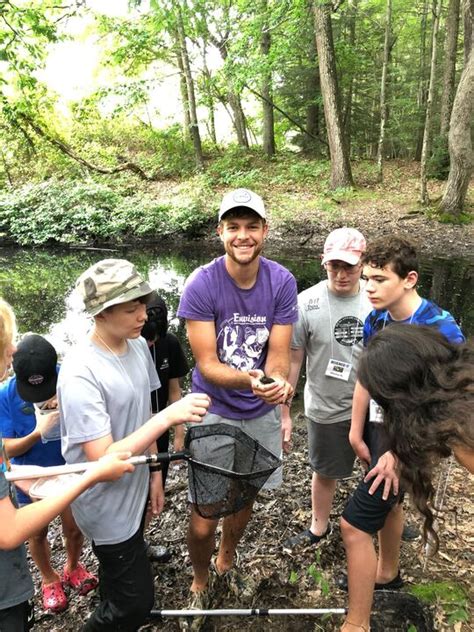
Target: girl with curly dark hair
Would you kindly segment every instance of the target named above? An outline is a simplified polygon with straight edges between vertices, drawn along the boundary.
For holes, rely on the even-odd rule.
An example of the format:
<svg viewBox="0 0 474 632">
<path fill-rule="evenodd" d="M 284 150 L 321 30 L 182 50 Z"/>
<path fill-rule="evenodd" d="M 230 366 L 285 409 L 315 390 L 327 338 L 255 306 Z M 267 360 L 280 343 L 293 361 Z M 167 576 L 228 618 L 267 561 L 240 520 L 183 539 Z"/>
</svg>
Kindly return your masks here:
<svg viewBox="0 0 474 632">
<path fill-rule="evenodd" d="M 447 341 L 445 337 L 432 327 L 393 324 L 372 337 L 359 363 L 358 379 L 384 411 L 383 428 L 389 449 L 395 454 L 398 460 L 403 488 L 410 491 L 415 505 L 425 517 L 424 536 L 433 541 L 435 551 L 438 547 L 438 538 L 433 528 L 434 471 L 440 460 L 453 454 L 459 463 L 474 474 L 474 373 L 473 368 L 474 348 L 472 344 L 455 345 Z"/>
</svg>

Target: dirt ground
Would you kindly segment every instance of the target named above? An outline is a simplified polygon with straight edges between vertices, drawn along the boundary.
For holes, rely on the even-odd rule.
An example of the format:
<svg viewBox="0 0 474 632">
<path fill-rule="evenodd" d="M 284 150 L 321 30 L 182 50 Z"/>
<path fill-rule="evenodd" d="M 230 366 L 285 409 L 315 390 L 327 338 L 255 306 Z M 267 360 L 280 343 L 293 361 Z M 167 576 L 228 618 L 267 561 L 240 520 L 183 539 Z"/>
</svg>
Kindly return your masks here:
<svg viewBox="0 0 474 632">
<path fill-rule="evenodd" d="M 321 252 L 325 236 L 333 229 L 345 225 L 353 226 L 362 231 L 368 241 L 384 235 L 401 234 L 411 237 L 416 243 L 419 253 L 445 257 L 472 257 L 474 238 L 474 223 L 460 224 L 443 223 L 438 220 L 437 209 L 445 188 L 445 181 L 430 180 L 428 185 L 431 207 L 422 207 L 418 204 L 419 174 L 419 163 L 392 160 L 386 163 L 384 169 L 385 174 L 383 183 L 378 182 L 375 176 L 364 171 L 363 163 L 354 162 L 354 176 L 357 186 L 352 195 L 326 192 L 323 198 L 321 192 L 321 182 L 309 180 L 304 186 L 294 184 L 290 180 L 287 184 L 269 185 L 263 192 L 269 212 L 270 224 L 269 243 L 292 249 L 307 248 Z M 474 212 L 474 179 L 468 190 L 465 206 L 466 217 Z"/>
<path fill-rule="evenodd" d="M 311 547 L 290 555 L 282 551 L 282 543 L 287 538 L 310 525 L 310 470 L 307 462 L 306 431 L 302 415 L 297 416 L 293 438 L 293 450 L 284 462 L 284 485 L 276 492 L 262 492 L 255 506 L 254 515 L 239 547 L 239 566 L 241 573 L 255 582 L 255 589 L 252 599 L 245 603 L 239 602 L 221 586 L 217 591 L 213 608 L 340 608 L 346 606 L 347 595 L 336 588 L 334 580 L 345 568 L 345 558 L 338 525 L 338 518 L 347 497 L 359 479 L 360 471 L 357 466 L 351 479 L 343 482 L 338 489 L 332 517 L 333 532 L 319 547 Z M 401 567 L 407 590 L 416 585 L 434 582 L 448 582 L 461 586 L 468 595 L 472 589 L 473 547 L 472 517 L 474 512 L 474 492 L 471 480 L 459 466 L 453 464 L 444 496 L 443 513 L 439 531 L 441 542 L 440 553 L 425 564 L 424 550 L 420 539 L 411 543 L 403 543 Z M 155 585 L 155 608 L 160 609 L 181 609 L 185 607 L 192 574 L 185 542 L 188 514 L 186 495 L 186 467 L 172 471 L 167 491 L 167 506 L 158 524 L 149 531 L 152 542 L 167 545 L 174 553 L 169 564 L 154 565 Z M 205 623 L 204 632 L 282 632 L 296 629 L 300 632 L 336 631 L 342 619 L 340 615 L 329 617 L 292 615 L 276 617 L 214 617 Z M 43 613 L 38 594 L 35 602 L 38 623 L 35 628 L 38 632 L 77 632 L 94 606 L 98 596 L 93 594 L 85 597 L 69 594 L 70 604 L 66 613 L 54 616 Z M 372 630 L 417 630 L 409 624 L 408 606 L 402 598 L 390 592 L 386 598 L 379 597 L 375 603 Z M 426 611 L 434 617 L 434 630 L 464 632 L 473 629 L 468 622 L 448 622 L 449 615 L 458 607 L 441 596 Z M 58 568 L 65 562 L 61 540 L 56 523 L 51 529 L 53 554 Z M 142 630 L 171 632 L 179 630 L 176 619 L 166 618 L 144 626 Z M 91 570 L 97 567 L 90 547 L 86 547 L 82 558 Z M 408 522 L 421 526 L 421 519 L 408 508 Z M 35 568 L 31 566 L 37 589 L 40 583 Z"/>
</svg>

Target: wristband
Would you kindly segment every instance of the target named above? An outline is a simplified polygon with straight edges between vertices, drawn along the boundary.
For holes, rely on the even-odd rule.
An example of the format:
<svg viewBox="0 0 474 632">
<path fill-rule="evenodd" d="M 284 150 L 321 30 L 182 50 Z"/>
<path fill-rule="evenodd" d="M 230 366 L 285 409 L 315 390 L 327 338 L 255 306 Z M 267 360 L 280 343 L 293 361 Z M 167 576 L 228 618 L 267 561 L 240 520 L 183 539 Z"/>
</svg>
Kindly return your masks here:
<svg viewBox="0 0 474 632">
<path fill-rule="evenodd" d="M 162 464 L 160 463 L 156 463 L 158 464 L 153 464 L 149 465 L 149 469 L 150 473 L 152 473 L 162 471 Z"/>
</svg>

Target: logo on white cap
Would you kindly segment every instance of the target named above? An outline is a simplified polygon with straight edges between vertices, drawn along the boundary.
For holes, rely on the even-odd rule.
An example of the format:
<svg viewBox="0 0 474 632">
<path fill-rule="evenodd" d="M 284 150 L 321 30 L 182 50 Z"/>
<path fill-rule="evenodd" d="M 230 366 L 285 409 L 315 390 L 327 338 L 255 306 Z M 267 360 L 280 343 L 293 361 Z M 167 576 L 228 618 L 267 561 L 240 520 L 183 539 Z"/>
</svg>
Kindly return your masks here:
<svg viewBox="0 0 474 632">
<path fill-rule="evenodd" d="M 243 204 L 248 203 L 251 199 L 251 195 L 249 191 L 245 189 L 238 189 L 233 193 L 232 197 L 235 202 L 239 204 Z"/>
</svg>

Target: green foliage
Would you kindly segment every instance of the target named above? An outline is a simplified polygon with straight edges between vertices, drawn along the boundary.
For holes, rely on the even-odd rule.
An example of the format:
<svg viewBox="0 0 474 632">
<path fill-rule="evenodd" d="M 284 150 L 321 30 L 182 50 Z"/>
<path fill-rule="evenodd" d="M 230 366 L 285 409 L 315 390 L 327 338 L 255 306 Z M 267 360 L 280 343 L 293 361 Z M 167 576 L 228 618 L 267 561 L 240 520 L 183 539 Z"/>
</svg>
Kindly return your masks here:
<svg viewBox="0 0 474 632">
<path fill-rule="evenodd" d="M 448 623 L 451 625 L 459 621 L 469 621 L 468 609 L 469 601 L 464 588 L 457 584 L 450 582 L 435 582 L 434 583 L 420 584 L 411 587 L 409 591 L 421 600 L 431 604 L 436 604 L 443 609 L 448 617 Z"/>
<path fill-rule="evenodd" d="M 209 214 L 201 205 L 197 197 L 189 196 L 177 197 L 172 201 L 160 204 L 146 194 L 141 192 L 125 197 L 105 185 L 90 180 L 84 183 L 68 183 L 51 181 L 32 186 L 26 186 L 0 198 L 0 228 L 18 243 L 24 245 L 60 243 L 64 244 L 101 243 L 120 243 L 135 238 L 153 239 L 159 235 L 166 236 L 185 231 L 189 236 L 196 236 L 209 222 Z"/>
<path fill-rule="evenodd" d="M 428 177 L 440 180 L 446 180 L 449 174 L 450 160 L 448 146 L 448 141 L 447 137 L 437 137 L 434 142 L 431 156 L 428 161 L 427 166 L 427 171 Z"/>
<path fill-rule="evenodd" d="M 207 174 L 210 184 L 221 185 L 230 185 L 233 187 L 243 187 L 252 188 L 260 173 L 258 168 L 253 167 L 254 158 L 253 154 L 238 146 L 229 146 L 225 152 L 217 157 L 208 168 Z"/>
<path fill-rule="evenodd" d="M 438 221 L 442 224 L 461 225 L 469 225 L 473 223 L 474 219 L 474 206 L 467 201 L 466 208 L 464 212 L 456 216 L 447 213 L 441 212 L 440 203 L 434 204 L 435 203 L 423 208 L 423 211 L 429 219 Z"/>
<path fill-rule="evenodd" d="M 308 568 L 307 572 L 308 574 L 320 588 L 323 595 L 326 596 L 330 594 L 330 588 L 329 583 L 324 574 L 321 568 L 321 552 L 318 550 L 315 555 L 315 562 L 311 564 Z"/>
<path fill-rule="evenodd" d="M 288 580 L 291 585 L 295 585 L 298 581 L 298 575 L 297 571 L 293 570 L 290 573 L 290 575 Z"/>
</svg>

